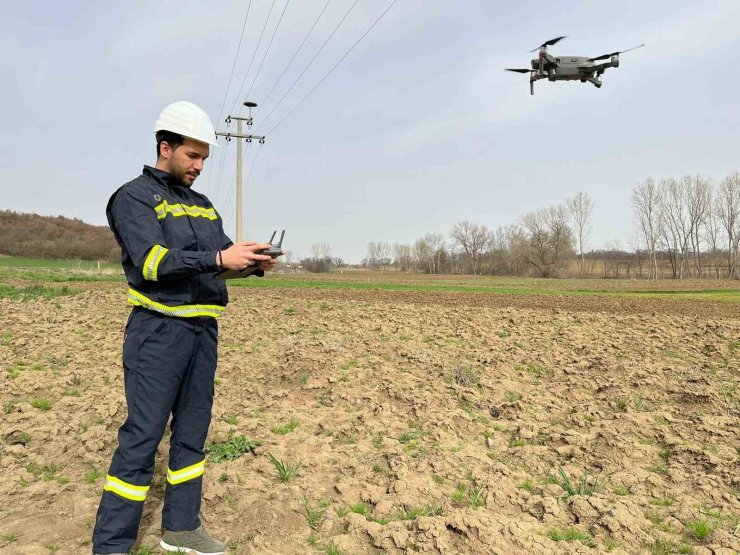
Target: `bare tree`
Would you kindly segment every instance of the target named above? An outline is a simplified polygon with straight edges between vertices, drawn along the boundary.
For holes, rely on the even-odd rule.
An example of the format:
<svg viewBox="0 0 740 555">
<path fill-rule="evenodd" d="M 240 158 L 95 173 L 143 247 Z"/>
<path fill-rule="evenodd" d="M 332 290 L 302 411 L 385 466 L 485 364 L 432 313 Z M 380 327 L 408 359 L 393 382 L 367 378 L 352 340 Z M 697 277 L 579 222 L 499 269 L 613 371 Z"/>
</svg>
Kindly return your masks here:
<svg viewBox="0 0 740 555">
<path fill-rule="evenodd" d="M 416 241 L 411 249 L 414 261 L 418 269 L 425 273 L 435 274 L 442 272 L 442 263 L 447 257 L 446 246 L 443 235 L 436 233 L 428 233 Z"/>
<path fill-rule="evenodd" d="M 311 258 L 301 260 L 301 264 L 310 272 L 323 272 L 327 271 L 333 266 L 337 266 L 341 265 L 341 259 L 331 259 L 331 246 L 327 243 L 323 243 L 321 244 L 312 244 L 310 249 L 311 251 Z"/>
<path fill-rule="evenodd" d="M 408 245 L 398 243 L 393 245 L 394 259 L 394 264 L 402 271 L 406 271 L 410 268 L 412 260 L 413 260 L 411 247 Z"/>
<path fill-rule="evenodd" d="M 709 271 L 712 272 L 712 264 L 714 264 L 714 272 L 716 280 L 720 278 L 721 258 L 720 242 L 722 238 L 722 224 L 719 217 L 719 199 L 718 195 L 715 191 L 711 190 L 710 208 L 707 212 L 706 221 L 704 227 L 704 239 L 708 246 L 709 250 Z"/>
<path fill-rule="evenodd" d="M 711 182 L 707 179 L 697 175 L 696 177 L 684 177 L 685 188 L 684 192 L 687 206 L 691 247 L 693 254 L 698 277 L 702 278 L 701 257 L 702 230 L 706 224 L 708 214 L 711 208 Z"/>
<path fill-rule="evenodd" d="M 367 253 L 366 264 L 373 269 L 377 269 L 382 266 L 388 266 L 391 262 L 390 258 L 391 248 L 389 244 L 382 242 L 370 242 L 367 246 Z"/>
<path fill-rule="evenodd" d="M 433 271 L 431 272 L 437 274 L 442 272 L 442 261 L 446 254 L 446 244 L 443 235 L 438 233 L 429 233 L 424 235 L 424 239 L 431 249 L 432 255 L 432 265 Z"/>
<path fill-rule="evenodd" d="M 673 278 L 683 279 L 684 275 L 684 267 L 689 273 L 688 260 L 688 245 L 693 232 L 689 215 L 687 199 L 688 195 L 689 183 L 685 177 L 680 180 L 669 178 L 660 181 L 660 203 L 664 220 L 663 233 L 663 240 L 668 251 L 672 267 Z"/>
<path fill-rule="evenodd" d="M 490 234 L 488 228 L 484 225 L 475 224 L 465 221 L 454 225 L 450 235 L 453 240 L 462 250 L 466 254 L 470 261 L 470 269 L 473 274 L 480 274 L 482 256 L 488 245 L 490 238 Z"/>
<path fill-rule="evenodd" d="M 736 172 L 725 178 L 719 187 L 717 198 L 717 212 L 721 223 L 724 228 L 727 237 L 728 265 L 728 277 L 733 278 L 738 276 L 738 241 L 740 241 L 740 173 Z"/>
<path fill-rule="evenodd" d="M 566 265 L 568 260 L 574 256 L 574 236 L 568 225 L 568 212 L 564 205 L 555 207 L 551 207 L 527 213 L 522 218 L 522 227 L 526 230 L 528 243 L 528 262 L 533 265 L 542 277 L 555 277 Z"/>
<path fill-rule="evenodd" d="M 522 275 L 526 274 L 528 244 L 526 234 L 520 226 L 510 225 L 498 227 L 490 233 L 489 248 L 487 254 L 490 258 L 490 273 L 498 275 Z"/>
<path fill-rule="evenodd" d="M 311 247 L 312 258 L 316 261 L 326 260 L 331 258 L 331 246 L 327 243 L 323 243 L 321 244 L 312 244 Z"/>
<path fill-rule="evenodd" d="M 662 221 L 662 216 L 659 198 L 660 196 L 658 186 L 654 179 L 650 178 L 639 184 L 633 189 L 632 196 L 633 211 L 637 220 L 639 229 L 647 247 L 649 259 L 649 266 L 648 279 L 658 279 L 657 252 L 657 245 L 661 235 Z"/>
<path fill-rule="evenodd" d="M 413 253 L 413 257 L 418 269 L 425 273 L 434 273 L 434 252 L 428 242 L 423 238 L 419 238 L 414 244 L 412 249 Z"/>
<path fill-rule="evenodd" d="M 591 197 L 587 193 L 579 192 L 573 197 L 567 199 L 566 204 L 572 218 L 576 225 L 576 230 L 578 241 L 578 248 L 580 257 L 579 274 L 583 278 L 585 265 L 585 241 L 590 233 L 591 221 L 591 217 L 593 209 L 593 203 Z"/>
</svg>

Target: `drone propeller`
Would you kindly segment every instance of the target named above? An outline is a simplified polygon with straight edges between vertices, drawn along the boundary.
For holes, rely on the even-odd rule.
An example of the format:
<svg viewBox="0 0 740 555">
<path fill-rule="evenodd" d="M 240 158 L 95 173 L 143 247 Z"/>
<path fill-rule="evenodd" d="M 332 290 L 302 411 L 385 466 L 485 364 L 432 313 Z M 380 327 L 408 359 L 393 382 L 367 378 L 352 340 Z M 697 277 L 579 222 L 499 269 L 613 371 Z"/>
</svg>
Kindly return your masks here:
<svg viewBox="0 0 740 555">
<path fill-rule="evenodd" d="M 609 58 L 613 56 L 617 55 L 637 49 L 645 46 L 644 42 L 643 44 L 637 46 L 623 51 L 619 51 L 601 55 L 596 57 L 590 58 L 589 61 L 596 61 Z"/>
<path fill-rule="evenodd" d="M 538 47 L 530 51 L 530 52 L 534 52 L 540 49 L 541 48 L 554 45 L 564 38 L 566 38 L 566 36 L 561 36 L 547 41 Z"/>
<path fill-rule="evenodd" d="M 508 71 L 520 73 L 528 73 L 532 70 L 528 69 L 516 69 L 506 68 L 506 71 Z"/>
</svg>

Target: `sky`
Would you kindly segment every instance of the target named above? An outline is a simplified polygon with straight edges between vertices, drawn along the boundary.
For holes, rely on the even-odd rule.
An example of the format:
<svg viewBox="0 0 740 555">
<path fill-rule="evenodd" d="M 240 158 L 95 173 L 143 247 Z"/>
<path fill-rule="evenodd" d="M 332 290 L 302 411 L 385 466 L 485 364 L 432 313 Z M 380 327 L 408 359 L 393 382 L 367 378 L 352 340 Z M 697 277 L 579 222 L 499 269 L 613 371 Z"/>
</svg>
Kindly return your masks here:
<svg viewBox="0 0 740 555">
<path fill-rule="evenodd" d="M 356 43 L 393 1 L 387 0 L 285 0 L 84 2 L 4 2 L 0 8 L 0 165 L 0 209 L 77 218 L 96 225 L 106 225 L 105 207 L 110 194 L 156 161 L 153 125 L 164 105 L 186 99 L 204 108 L 220 131 L 226 131 L 225 115 L 238 115 L 245 99 L 258 103 L 251 133 L 267 135 L 265 144 L 250 143 L 245 150 L 244 230 L 246 240 L 267 240 L 274 229 L 286 229 L 284 245 L 297 258 L 311 255 L 311 245 L 329 243 L 332 255 L 352 264 L 362 261 L 370 241 L 411 244 L 427 232 L 448 235 L 454 224 L 465 220 L 493 228 L 517 223 L 525 212 L 559 204 L 579 192 L 589 193 L 594 203 L 592 228 L 586 248 L 598 248 L 617 240 L 624 249 L 634 245 L 634 226 L 630 202 L 631 188 L 644 179 L 700 174 L 718 181 L 739 169 L 740 83 L 736 54 L 740 49 L 740 1 L 720 0 L 685 3 L 665 0 L 608 2 L 600 1 L 397 0 L 363 39 Z M 531 49 L 560 34 L 568 37 L 549 50 L 553 55 L 594 56 L 646 43 L 646 47 L 621 55 L 620 68 L 607 70 L 601 90 L 588 83 L 538 81 L 531 97 L 527 76 L 503 71 L 508 67 L 529 67 Z M 228 235 L 235 235 L 235 143 L 219 142 L 194 187 L 207 195 L 222 214 Z M 298 48 L 323 10 L 302 48 Z"/>
</svg>

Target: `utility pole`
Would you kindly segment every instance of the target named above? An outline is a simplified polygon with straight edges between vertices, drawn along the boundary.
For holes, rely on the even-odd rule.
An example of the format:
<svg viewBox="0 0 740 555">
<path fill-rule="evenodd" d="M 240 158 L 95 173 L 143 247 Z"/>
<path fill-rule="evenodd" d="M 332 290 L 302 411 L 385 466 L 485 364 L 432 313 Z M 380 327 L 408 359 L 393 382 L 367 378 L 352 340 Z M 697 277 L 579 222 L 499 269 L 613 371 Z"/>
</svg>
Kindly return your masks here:
<svg viewBox="0 0 740 555">
<path fill-rule="evenodd" d="M 237 122 L 237 134 L 229 133 L 216 132 L 216 135 L 225 137 L 227 141 L 231 141 L 232 137 L 237 139 L 237 164 L 236 181 L 237 185 L 236 198 L 236 241 L 240 242 L 244 240 L 243 235 L 243 184 L 242 180 L 243 176 L 242 163 L 243 159 L 242 150 L 242 139 L 250 142 L 255 139 L 259 141 L 261 145 L 266 141 L 264 136 L 248 134 L 243 135 L 242 122 L 246 122 L 247 126 L 252 126 L 252 120 L 251 109 L 258 106 L 256 103 L 247 101 L 242 104 L 249 109 L 249 117 L 228 116 L 225 121 L 229 125 L 233 119 Z"/>
</svg>

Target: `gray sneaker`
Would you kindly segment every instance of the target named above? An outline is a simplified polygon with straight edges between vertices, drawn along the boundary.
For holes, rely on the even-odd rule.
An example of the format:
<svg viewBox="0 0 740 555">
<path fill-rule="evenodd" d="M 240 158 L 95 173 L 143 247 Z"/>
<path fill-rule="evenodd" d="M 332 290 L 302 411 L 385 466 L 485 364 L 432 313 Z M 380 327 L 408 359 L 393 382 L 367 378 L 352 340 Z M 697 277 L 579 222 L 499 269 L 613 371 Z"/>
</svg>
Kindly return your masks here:
<svg viewBox="0 0 740 555">
<path fill-rule="evenodd" d="M 161 548 L 169 552 L 182 553 L 198 555 L 223 555 L 227 546 L 223 543 L 212 538 L 202 525 L 196 529 L 191 531 L 175 531 L 165 530 L 160 545 Z"/>
</svg>

